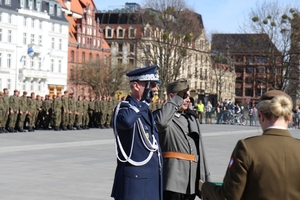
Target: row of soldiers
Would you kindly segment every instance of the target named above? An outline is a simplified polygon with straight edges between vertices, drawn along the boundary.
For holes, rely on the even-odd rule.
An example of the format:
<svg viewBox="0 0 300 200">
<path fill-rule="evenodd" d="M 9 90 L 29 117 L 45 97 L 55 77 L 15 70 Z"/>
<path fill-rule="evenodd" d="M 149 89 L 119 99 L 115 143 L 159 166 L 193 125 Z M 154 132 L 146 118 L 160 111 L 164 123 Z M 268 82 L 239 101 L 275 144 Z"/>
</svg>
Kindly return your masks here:
<svg viewBox="0 0 300 200">
<path fill-rule="evenodd" d="M 33 132 L 36 129 L 54 129 L 55 131 L 62 130 L 76 130 L 89 129 L 89 127 L 106 128 L 110 128 L 113 110 L 119 101 L 110 96 L 100 96 L 96 98 L 93 96 L 79 96 L 77 100 L 75 98 L 73 93 L 64 92 L 64 96 L 60 93 L 52 97 L 46 94 L 45 98 L 32 92 L 28 98 L 26 90 L 21 97 L 18 90 L 14 90 L 14 94 L 10 96 L 7 88 L 4 88 L 2 93 L 0 90 L 0 132 L 25 132 L 24 127 L 27 126 L 29 132 Z"/>
<path fill-rule="evenodd" d="M 77 130 L 88 129 L 89 127 L 102 128 L 110 128 L 112 118 L 113 110 L 121 99 L 116 100 L 116 98 L 109 96 L 100 96 L 96 98 L 93 96 L 79 96 L 77 100 L 75 100 L 74 94 L 67 91 L 65 91 L 63 95 L 59 93 L 52 97 L 46 94 L 45 98 L 32 92 L 28 97 L 26 91 L 24 91 L 22 96 L 18 96 L 20 95 L 18 90 L 14 90 L 14 94 L 9 97 L 9 90 L 5 87 L 2 94 L 0 90 L 0 133 L 5 132 L 25 132 L 24 127 L 27 126 L 29 132 L 32 132 L 36 129 L 53 129 L 57 131 L 60 130 Z M 161 108 L 164 102 L 159 99 L 155 102 L 150 104 L 150 109 L 154 111 Z"/>
</svg>

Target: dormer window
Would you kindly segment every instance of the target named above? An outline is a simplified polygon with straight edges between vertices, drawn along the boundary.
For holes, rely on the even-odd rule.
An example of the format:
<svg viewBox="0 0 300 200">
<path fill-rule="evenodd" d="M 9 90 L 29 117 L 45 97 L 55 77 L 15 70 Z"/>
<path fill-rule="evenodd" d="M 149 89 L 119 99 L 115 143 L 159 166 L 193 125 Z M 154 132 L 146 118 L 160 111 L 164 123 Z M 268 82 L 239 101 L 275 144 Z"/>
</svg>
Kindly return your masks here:
<svg viewBox="0 0 300 200">
<path fill-rule="evenodd" d="M 61 10 L 62 11 L 60 6 L 57 6 L 57 17 L 61 17 L 61 12 L 62 14 Z"/>
<path fill-rule="evenodd" d="M 54 5 L 51 1 L 49 4 L 49 14 L 52 15 L 54 14 Z"/>
<path fill-rule="evenodd" d="M 36 5 L 36 10 L 39 11 L 41 10 L 41 0 L 36 0 L 36 4 L 35 7 Z"/>
<path fill-rule="evenodd" d="M 124 29 L 122 27 L 118 27 L 117 32 L 117 37 L 120 38 L 124 38 Z"/>
<path fill-rule="evenodd" d="M 33 0 L 28 0 L 28 6 L 31 11 L 33 8 Z"/>
<path fill-rule="evenodd" d="M 136 33 L 136 29 L 135 29 L 131 27 L 130 29 L 129 27 L 129 38 L 135 38 Z"/>
<path fill-rule="evenodd" d="M 11 0 L 5 0 L 5 5 L 11 5 Z"/>
<path fill-rule="evenodd" d="M 20 7 L 23 8 L 25 7 L 25 0 L 20 0 Z"/>
<path fill-rule="evenodd" d="M 150 28 L 146 28 L 145 36 L 148 37 L 150 37 L 151 31 L 150 33 Z"/>
<path fill-rule="evenodd" d="M 111 27 L 106 27 L 105 32 L 105 37 L 108 38 L 112 38 L 113 36 L 113 29 L 109 28 Z"/>
<path fill-rule="evenodd" d="M 123 39 L 123 31 L 124 30 L 120 29 L 118 31 L 118 37 L 122 37 Z"/>
</svg>

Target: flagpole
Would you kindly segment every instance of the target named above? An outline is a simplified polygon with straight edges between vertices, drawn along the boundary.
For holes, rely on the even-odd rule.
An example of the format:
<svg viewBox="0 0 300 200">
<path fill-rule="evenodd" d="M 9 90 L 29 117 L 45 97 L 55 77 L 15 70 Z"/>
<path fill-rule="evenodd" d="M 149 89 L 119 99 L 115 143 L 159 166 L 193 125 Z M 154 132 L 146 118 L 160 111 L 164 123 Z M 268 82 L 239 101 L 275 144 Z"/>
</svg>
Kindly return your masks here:
<svg viewBox="0 0 300 200">
<path fill-rule="evenodd" d="M 18 68 L 19 64 L 19 60 L 18 57 L 19 59 L 18 49 L 23 47 L 21 46 L 16 46 L 16 71 L 15 84 L 15 88 L 13 89 L 16 89 L 20 90 L 20 88 L 18 88 L 18 84 L 19 70 L 19 66 Z"/>
</svg>

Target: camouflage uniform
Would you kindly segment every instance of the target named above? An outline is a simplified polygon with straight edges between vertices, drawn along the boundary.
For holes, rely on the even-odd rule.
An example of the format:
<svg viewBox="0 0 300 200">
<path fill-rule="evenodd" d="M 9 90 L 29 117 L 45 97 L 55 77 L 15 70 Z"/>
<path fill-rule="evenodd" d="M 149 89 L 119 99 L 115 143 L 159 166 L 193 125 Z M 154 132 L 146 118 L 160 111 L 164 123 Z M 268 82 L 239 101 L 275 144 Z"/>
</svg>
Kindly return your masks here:
<svg viewBox="0 0 300 200">
<path fill-rule="evenodd" d="M 101 104 L 100 106 L 101 102 L 101 97 L 99 97 L 99 98 L 95 100 L 95 125 L 98 129 L 100 127 L 101 121 L 101 114 L 100 116 L 101 112 L 100 114 L 101 110 Z"/>
<path fill-rule="evenodd" d="M 76 112 L 77 115 L 75 125 L 77 129 L 78 130 L 82 130 L 82 128 L 80 127 L 82 124 L 83 108 L 83 102 L 81 96 L 78 101 L 76 103 L 76 110 L 77 114 Z"/>
<path fill-rule="evenodd" d="M 23 128 L 25 121 L 28 110 L 27 105 L 27 92 L 23 92 L 23 94 L 19 99 L 19 103 L 20 113 L 19 113 L 17 125 L 18 125 L 18 131 L 21 132 L 26 132 Z"/>
<path fill-rule="evenodd" d="M 73 127 L 75 123 L 76 111 L 76 102 L 74 98 L 72 97 L 74 96 L 72 96 L 68 98 L 68 102 L 69 114 L 69 123 L 68 121 L 69 129 L 72 130 L 73 130 Z"/>
<path fill-rule="evenodd" d="M 36 129 L 40 129 L 43 124 L 42 105 L 43 101 L 42 103 L 41 98 L 38 94 L 36 97 L 37 97 L 36 100 L 36 120 L 35 127 Z"/>
<path fill-rule="evenodd" d="M 2 122 L 3 118 L 3 113 L 4 107 L 3 98 L 3 94 L 0 90 L 0 133 L 4 132 L 3 131 L 1 127 L 2 127 L 2 126 L 3 120 Z"/>
<path fill-rule="evenodd" d="M 36 108 L 36 100 L 34 96 L 34 93 L 31 93 L 31 98 L 27 99 L 28 117 L 28 130 L 29 132 L 33 132 L 34 130 L 33 128 L 35 124 L 36 112 L 37 111 Z"/>
<path fill-rule="evenodd" d="M 3 116 L 2 121 L 1 128 L 3 132 L 7 132 L 7 130 L 5 129 L 8 122 L 9 110 L 9 96 L 7 94 L 3 93 L 3 98 L 2 96 L 3 104 Z M 4 91 L 7 90 L 5 87 Z"/>
<path fill-rule="evenodd" d="M 90 123 L 89 124 L 90 127 L 96 127 L 95 118 L 95 101 L 93 97 L 92 97 L 90 101 L 88 107 L 89 111 L 88 115 L 89 114 Z"/>
<path fill-rule="evenodd" d="M 9 107 L 10 111 L 9 120 L 8 131 L 11 132 L 16 132 L 15 128 L 19 111 L 19 102 L 18 91 L 16 90 L 14 90 L 14 95 L 10 96 L 9 99 Z"/>
<path fill-rule="evenodd" d="M 89 116 L 88 112 L 89 108 L 89 102 L 88 97 L 85 97 L 83 101 L 83 118 L 82 122 L 83 121 L 82 125 L 83 129 L 88 129 L 89 121 Z"/>
<path fill-rule="evenodd" d="M 112 115 L 113 113 L 114 105 L 111 97 L 110 96 L 107 102 L 107 109 L 106 120 L 105 124 L 107 128 L 110 128 L 111 126 Z"/>
<path fill-rule="evenodd" d="M 52 107 L 53 115 L 54 115 L 53 118 L 54 122 L 53 120 L 54 129 L 55 131 L 59 131 L 61 129 L 59 129 L 61 122 L 62 118 L 61 117 L 63 105 L 62 102 L 61 98 L 59 95 L 54 99 Z"/>
<path fill-rule="evenodd" d="M 44 119 L 44 129 L 49 129 L 51 128 L 50 123 L 52 115 L 52 100 L 50 99 L 49 98 L 48 94 L 42 104 L 43 113 Z"/>
<path fill-rule="evenodd" d="M 68 103 L 69 105 L 68 97 L 66 96 L 68 93 L 66 90 L 64 93 L 65 94 L 64 97 L 63 95 L 61 99 L 63 107 L 62 114 L 62 128 L 63 130 L 67 130 L 68 123 L 69 119 L 68 120 L 69 116 L 69 112 Z"/>
<path fill-rule="evenodd" d="M 107 109 L 108 101 L 107 103 L 106 98 L 105 96 L 101 102 L 100 106 L 101 110 L 101 128 L 104 128 L 106 126 L 107 114 Z"/>
</svg>

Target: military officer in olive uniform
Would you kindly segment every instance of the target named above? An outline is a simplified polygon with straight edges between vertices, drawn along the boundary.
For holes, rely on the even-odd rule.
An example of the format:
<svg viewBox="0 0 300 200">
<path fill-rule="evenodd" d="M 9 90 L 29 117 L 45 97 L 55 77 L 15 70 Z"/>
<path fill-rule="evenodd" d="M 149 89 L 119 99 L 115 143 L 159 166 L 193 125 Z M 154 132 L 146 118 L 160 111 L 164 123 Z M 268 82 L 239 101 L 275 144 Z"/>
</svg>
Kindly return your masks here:
<svg viewBox="0 0 300 200">
<path fill-rule="evenodd" d="M 69 112 L 68 103 L 69 105 L 68 96 L 68 91 L 64 91 L 64 95 L 61 98 L 62 103 L 63 107 L 62 114 L 62 130 L 67 130 L 68 123 L 69 119 L 68 120 L 69 116 Z"/>
<path fill-rule="evenodd" d="M 95 118 L 95 99 L 93 95 L 92 95 L 90 99 L 88 107 L 89 111 L 88 110 L 89 114 L 88 112 L 89 116 L 89 127 L 96 127 Z"/>
<path fill-rule="evenodd" d="M 37 109 L 36 102 L 35 94 L 33 91 L 31 94 L 31 97 L 27 99 L 28 117 L 28 131 L 30 132 L 34 132 L 34 127 L 36 119 L 35 120 L 36 116 Z"/>
<path fill-rule="evenodd" d="M 112 116 L 114 108 L 114 103 L 113 105 L 112 97 L 110 96 L 108 96 L 107 103 L 107 114 L 105 125 L 106 123 L 106 128 L 111 128 Z"/>
<path fill-rule="evenodd" d="M 44 123 L 43 127 L 45 130 L 50 129 L 52 128 L 50 124 L 51 119 L 52 115 L 52 100 L 51 100 L 49 95 L 45 95 L 45 99 L 42 104 L 43 113 L 44 119 Z"/>
<path fill-rule="evenodd" d="M 101 97 L 102 99 L 101 94 L 95 101 L 95 119 L 96 127 L 99 128 L 101 127 Z"/>
<path fill-rule="evenodd" d="M 15 129 L 16 125 L 17 117 L 19 113 L 19 99 L 18 94 L 19 96 L 19 92 L 18 90 L 14 90 L 14 95 L 10 96 L 9 99 L 9 118 L 8 131 L 11 132 L 18 132 Z"/>
<path fill-rule="evenodd" d="M 26 132 L 23 127 L 25 122 L 26 116 L 28 114 L 27 101 L 27 92 L 25 91 L 23 91 L 23 95 L 19 98 L 19 106 L 20 110 L 17 123 L 19 133 L 20 132 Z"/>
<path fill-rule="evenodd" d="M 89 98 L 88 96 L 84 96 L 83 103 L 83 112 L 82 127 L 84 129 L 89 129 L 89 113 L 88 115 L 89 107 Z"/>
<path fill-rule="evenodd" d="M 3 98 L 2 96 L 3 104 L 3 118 L 1 127 L 2 131 L 2 132 L 7 133 L 8 131 L 6 129 L 6 125 L 8 124 L 9 108 L 9 90 L 6 88 L 4 88 L 3 91 Z"/>
<path fill-rule="evenodd" d="M 37 108 L 36 114 L 36 118 L 35 129 L 40 129 L 43 124 L 42 108 L 42 102 L 41 97 L 40 95 L 36 95 L 36 110 Z"/>
<path fill-rule="evenodd" d="M 82 125 L 83 109 L 83 96 L 79 95 L 81 96 L 78 96 L 78 99 L 76 103 L 76 120 L 75 125 L 77 130 L 82 130 L 81 125 Z"/>
<path fill-rule="evenodd" d="M 54 99 L 52 107 L 52 111 L 54 115 L 53 117 L 54 121 L 53 122 L 54 126 L 54 130 L 57 131 L 61 130 L 60 129 L 61 122 L 62 118 L 61 118 L 63 106 L 61 99 L 61 93 L 58 93 L 56 98 Z"/>
<path fill-rule="evenodd" d="M 75 128 L 73 128 L 74 124 L 75 124 L 76 110 L 76 102 L 74 98 L 74 94 L 72 93 L 69 94 L 68 103 L 69 115 L 69 119 L 68 126 L 69 130 L 75 130 Z"/>
<path fill-rule="evenodd" d="M 149 66 L 151 67 L 140 68 L 128 73 L 130 80 L 131 95 L 126 98 L 126 101 L 122 101 L 115 109 L 113 124 L 114 133 L 116 138 L 117 165 L 113 187 L 111 196 L 117 200 L 162 200 L 162 158 L 160 152 L 159 141 L 157 131 L 152 113 L 149 109 L 149 103 L 152 101 L 153 93 L 157 91 L 156 83 L 159 81 L 156 72 L 156 66 Z"/>
</svg>

